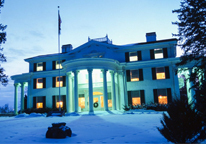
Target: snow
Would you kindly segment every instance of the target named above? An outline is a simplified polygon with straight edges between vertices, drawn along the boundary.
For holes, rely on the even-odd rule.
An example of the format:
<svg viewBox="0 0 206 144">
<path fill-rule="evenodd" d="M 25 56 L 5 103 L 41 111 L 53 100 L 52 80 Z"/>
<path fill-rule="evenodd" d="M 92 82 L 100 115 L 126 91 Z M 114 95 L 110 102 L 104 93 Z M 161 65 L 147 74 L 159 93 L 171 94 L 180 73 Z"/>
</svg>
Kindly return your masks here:
<svg viewBox="0 0 206 144">
<path fill-rule="evenodd" d="M 33 113 L 29 115 L 27 114 L 21 114 L 15 117 L 0 117 L 0 144 L 9 143 L 45 143 L 119 143 L 117 144 L 126 143 L 168 143 L 168 141 L 158 132 L 157 127 L 161 127 L 160 121 L 163 112 L 158 112 L 150 110 L 136 110 L 123 113 L 125 112 L 115 111 L 111 111 L 107 112 L 103 111 L 97 111 L 93 113 L 83 112 L 78 114 L 74 113 L 67 114 L 63 117 L 56 116 L 48 117 L 44 114 L 39 114 Z M 64 139 L 48 139 L 45 137 L 47 129 L 52 126 L 52 123 L 56 123 L 58 122 L 66 122 L 66 126 L 70 127 L 72 131 L 72 137 L 68 137 Z"/>
</svg>

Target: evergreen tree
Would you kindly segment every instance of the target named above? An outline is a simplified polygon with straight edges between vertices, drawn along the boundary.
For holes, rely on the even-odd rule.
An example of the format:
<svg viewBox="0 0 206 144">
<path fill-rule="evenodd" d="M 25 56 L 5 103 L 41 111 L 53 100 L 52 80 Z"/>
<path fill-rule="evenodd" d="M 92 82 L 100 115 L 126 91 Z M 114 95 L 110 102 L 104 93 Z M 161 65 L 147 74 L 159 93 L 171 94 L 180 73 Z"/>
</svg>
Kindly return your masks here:
<svg viewBox="0 0 206 144">
<path fill-rule="evenodd" d="M 183 99 L 178 99 L 173 101 L 172 103 L 168 105 L 167 114 L 163 112 L 163 118 L 161 121 L 163 128 L 157 128 L 162 135 L 169 141 L 175 143 L 197 143 L 205 140 L 206 138 L 206 127 L 204 127 L 204 122 L 203 117 L 199 115 L 195 108 L 191 107 L 191 104 L 188 104 L 187 99 L 181 98 Z"/>
<path fill-rule="evenodd" d="M 173 10 L 173 13 L 177 13 L 179 21 L 172 23 L 177 25 L 178 27 L 178 34 L 175 34 L 178 38 L 179 45 L 184 52 L 183 56 L 180 57 L 180 62 L 175 65 L 180 66 L 187 64 L 188 63 L 192 64 L 193 68 L 193 70 L 190 76 L 189 80 L 193 82 L 193 87 L 190 87 L 194 89 L 196 93 L 194 99 L 195 97 L 195 106 L 196 108 L 203 117 L 205 117 L 205 125 L 206 123 L 206 110 L 205 112 L 206 106 L 206 52 L 206 1 L 204 0 L 181 0 L 181 4 L 179 9 Z"/>
<path fill-rule="evenodd" d="M 6 29 L 6 25 L 4 25 L 0 24 L 0 62 L 6 62 L 6 58 L 3 53 L 2 54 L 3 48 L 1 46 L 2 43 L 5 43 L 6 39 L 6 32 L 4 30 Z M 7 85 L 8 81 L 8 77 L 4 72 L 3 66 L 2 68 L 0 64 L 0 83 L 5 86 Z M 0 0 L 0 8 L 3 7 L 4 0 Z"/>
<path fill-rule="evenodd" d="M 204 0 L 181 0 L 181 4 L 179 9 L 173 10 L 173 13 L 177 13 L 179 21 L 177 22 L 172 23 L 178 25 L 178 34 L 173 35 L 178 37 L 178 39 L 179 45 L 184 52 L 183 56 L 180 57 L 180 62 L 176 64 L 179 65 L 184 65 L 188 63 L 193 62 L 193 67 L 196 67 L 195 72 L 194 70 L 193 74 L 190 79 L 194 82 L 195 86 L 197 84 L 195 81 L 195 77 L 193 77 L 199 75 L 197 76 L 201 77 L 200 82 L 204 80 L 206 75 L 204 75 L 204 73 L 206 74 L 206 1 Z"/>
</svg>

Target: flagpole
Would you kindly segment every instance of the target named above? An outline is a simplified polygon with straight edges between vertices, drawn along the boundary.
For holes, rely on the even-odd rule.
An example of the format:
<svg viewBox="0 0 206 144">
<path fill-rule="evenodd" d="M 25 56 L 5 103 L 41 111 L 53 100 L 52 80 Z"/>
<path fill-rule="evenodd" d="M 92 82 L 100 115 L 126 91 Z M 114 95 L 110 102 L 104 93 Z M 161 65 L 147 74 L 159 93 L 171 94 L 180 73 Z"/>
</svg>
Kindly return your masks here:
<svg viewBox="0 0 206 144">
<path fill-rule="evenodd" d="M 61 24 L 60 20 L 61 22 L 60 18 L 59 7 L 58 5 L 58 58 L 59 64 L 58 62 L 59 66 L 59 75 L 58 79 L 59 83 L 59 111 L 61 111 L 61 107 L 60 102 L 61 101 L 60 97 L 61 99 L 60 94 L 60 22 Z"/>
</svg>

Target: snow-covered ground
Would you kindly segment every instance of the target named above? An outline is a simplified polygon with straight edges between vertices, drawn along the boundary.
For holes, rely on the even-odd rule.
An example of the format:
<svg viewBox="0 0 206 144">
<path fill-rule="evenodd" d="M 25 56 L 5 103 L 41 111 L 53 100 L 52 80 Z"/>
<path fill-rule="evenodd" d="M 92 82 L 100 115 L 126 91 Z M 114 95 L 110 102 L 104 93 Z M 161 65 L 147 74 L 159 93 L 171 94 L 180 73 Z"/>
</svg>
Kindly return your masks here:
<svg viewBox="0 0 206 144">
<path fill-rule="evenodd" d="M 119 143 L 117 144 L 124 143 L 168 143 L 168 141 L 158 132 L 157 127 L 161 127 L 160 120 L 162 117 L 162 112 L 148 111 L 150 110 L 144 111 L 139 111 L 124 113 L 118 111 L 104 112 L 96 112 L 93 114 L 84 113 L 67 115 L 63 117 L 45 117 L 45 115 L 37 114 L 34 113 L 30 115 L 22 114 L 15 117 L 0 117 L 0 144 L 9 143 L 15 143 L 13 144 L 21 143 L 25 143 L 29 144 L 34 143 Z M 66 126 L 70 127 L 72 131 L 72 137 L 68 137 L 64 139 L 47 139 L 45 136 L 48 127 L 53 123 L 57 123 L 58 122 L 66 122 Z"/>
</svg>

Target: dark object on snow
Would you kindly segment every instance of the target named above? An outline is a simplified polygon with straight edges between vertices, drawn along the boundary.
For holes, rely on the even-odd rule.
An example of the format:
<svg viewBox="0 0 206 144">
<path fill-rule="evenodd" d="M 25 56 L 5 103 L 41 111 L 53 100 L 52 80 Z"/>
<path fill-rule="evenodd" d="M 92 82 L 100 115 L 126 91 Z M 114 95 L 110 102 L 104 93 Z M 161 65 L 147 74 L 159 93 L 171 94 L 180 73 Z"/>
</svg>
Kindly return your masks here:
<svg viewBox="0 0 206 144">
<path fill-rule="evenodd" d="M 61 116 L 59 117 L 65 116 L 65 111 L 49 111 L 47 115 L 47 117 L 52 116 Z"/>
<path fill-rule="evenodd" d="M 46 138 L 66 138 L 66 136 L 67 136 L 71 137 L 72 133 L 71 129 L 67 126 L 66 127 L 66 123 L 62 122 L 63 123 L 52 123 L 52 127 L 48 127 L 48 129 L 46 133 Z"/>
</svg>

